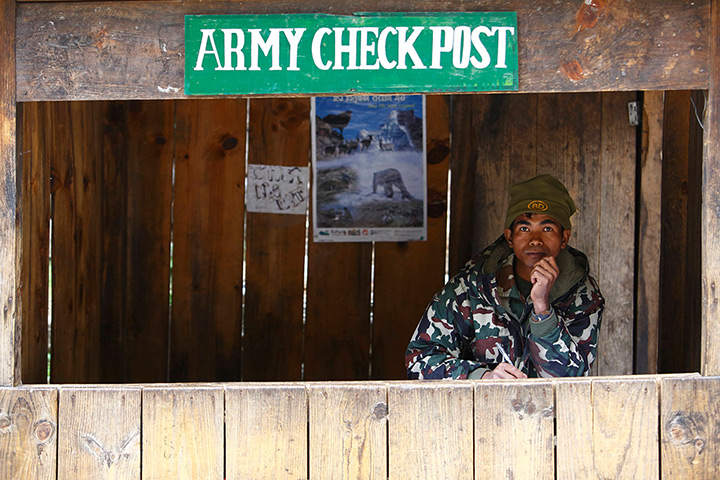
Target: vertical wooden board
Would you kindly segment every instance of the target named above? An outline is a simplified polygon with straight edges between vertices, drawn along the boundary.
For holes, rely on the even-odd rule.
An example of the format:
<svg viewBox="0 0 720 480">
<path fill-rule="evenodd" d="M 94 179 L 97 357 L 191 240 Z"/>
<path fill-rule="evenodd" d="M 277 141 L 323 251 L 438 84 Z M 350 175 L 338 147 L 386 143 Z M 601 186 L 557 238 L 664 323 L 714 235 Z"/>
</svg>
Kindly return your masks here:
<svg viewBox="0 0 720 480">
<path fill-rule="evenodd" d="M 642 117 L 642 137 L 640 161 L 640 177 L 638 239 L 638 269 L 637 276 L 635 373 L 658 373 L 658 351 L 660 312 L 660 285 L 662 189 L 662 162 L 664 93 L 660 91 L 648 91 L 643 94 Z"/>
<path fill-rule="evenodd" d="M 684 358 L 685 372 L 701 372 L 702 319 L 702 230 L 702 206 L 703 144 L 704 131 L 701 126 L 699 118 L 704 110 L 707 98 L 703 91 L 692 91 L 690 95 L 692 112 L 689 128 L 688 180 L 687 219 L 687 247 L 685 268 L 686 274 L 685 318 L 688 331 L 688 341 Z"/>
<path fill-rule="evenodd" d="M 389 478 L 395 480 L 415 478 L 430 478 L 451 480 L 473 478 L 473 384 L 469 382 L 410 382 L 388 384 L 388 448 Z"/>
<path fill-rule="evenodd" d="M 127 229 L 125 289 L 123 355 L 125 362 L 125 381 L 142 382 L 157 382 L 167 380 L 170 256 L 171 202 L 172 198 L 173 126 L 175 110 L 174 102 L 150 101 L 136 102 L 127 105 L 128 152 L 127 163 Z"/>
<path fill-rule="evenodd" d="M 660 418 L 662 479 L 701 479 L 718 478 L 720 474 L 720 401 L 720 381 L 717 377 L 707 378 L 681 379 L 666 378 L 661 381 L 661 416 Z"/>
<path fill-rule="evenodd" d="M 659 477 L 658 387 L 655 379 L 629 379 L 592 380 L 592 391 L 594 450 L 595 477 L 601 478 L 630 479 L 638 478 L 653 479 Z"/>
<path fill-rule="evenodd" d="M 102 178 L 101 171 L 101 124 L 98 104 L 93 102 L 73 102 L 53 105 L 57 122 L 50 132 L 53 155 L 51 159 L 53 203 L 52 264 L 52 314 L 53 318 L 51 380 L 55 383 L 96 383 L 100 377 L 99 360 L 99 326 L 101 271 L 100 267 Z"/>
<path fill-rule="evenodd" d="M 556 448 L 556 476 L 558 480 L 574 480 L 582 478 L 588 479 L 593 477 L 594 473 L 593 442 L 593 413 L 591 387 L 591 380 L 573 380 L 555 382 Z"/>
<path fill-rule="evenodd" d="M 387 479 L 387 387 L 371 383 L 361 384 L 338 384 L 331 385 L 308 385 L 309 430 L 309 477 L 324 479 Z"/>
<path fill-rule="evenodd" d="M 242 310 L 243 216 L 244 200 L 246 101 L 242 99 L 222 99 L 218 100 L 188 100 L 177 103 L 176 126 L 173 238 L 174 246 L 173 265 L 170 378 L 179 381 L 215 380 L 240 380 Z"/>
<path fill-rule="evenodd" d="M 606 302 L 599 335 L 597 369 L 599 375 L 633 374 L 634 297 L 636 154 L 637 127 L 630 125 L 628 119 L 628 103 L 637 100 L 636 92 L 610 92 L 602 94 L 601 202 L 599 211 L 600 229 L 599 243 L 595 251 L 598 279 Z"/>
<path fill-rule="evenodd" d="M 304 362 L 304 380 L 359 380 L 369 378 L 370 356 L 370 292 L 372 243 L 318 243 L 310 241 L 308 256 L 308 273 Z"/>
<path fill-rule="evenodd" d="M 0 3 L 0 38 L 3 38 L 4 47 L 0 59 L 0 189 L 3 193 L 0 197 L 0 279 L 0 303 L 3 313 L 0 323 L 0 385 L 11 385 L 19 381 L 19 372 L 14 371 L 20 354 L 20 345 L 16 337 L 17 320 L 16 315 L 21 312 L 22 305 L 18 306 L 16 300 L 16 283 L 20 273 L 17 269 L 16 259 L 17 237 L 19 233 L 16 229 L 17 187 L 16 130 L 16 91 L 15 38 L 16 8 L 15 1 L 11 0 Z"/>
<path fill-rule="evenodd" d="M 475 478 L 521 478 L 550 479 L 554 478 L 554 407 L 553 388 L 550 382 L 480 382 L 475 384 Z"/>
<path fill-rule="evenodd" d="M 448 97 L 435 95 L 426 97 L 427 161 L 427 240 L 419 242 L 376 242 L 375 247 L 375 262 L 372 340 L 372 379 L 405 379 L 406 373 L 403 358 L 410 338 L 428 303 L 444 283 L 447 224 L 447 181 L 450 149 Z"/>
<path fill-rule="evenodd" d="M 140 449 L 141 437 L 141 389 L 137 387 L 125 387 L 113 388 L 99 387 L 81 388 L 61 388 L 59 406 L 58 465 L 58 478 L 87 479 L 139 480 L 141 469 L 141 453 Z"/>
<path fill-rule="evenodd" d="M 38 388 L 0 388 L 0 477 L 8 479 L 24 479 L 55 480 L 56 474 L 58 411 L 58 393 L 56 389 L 42 387 Z"/>
<path fill-rule="evenodd" d="M 246 241 L 247 245 L 246 280 L 242 374 L 243 380 L 300 380 L 302 373 L 304 265 L 306 234 L 306 216 L 247 212 Z M 310 147 L 310 99 L 250 99 L 248 164 L 308 167 Z"/>
<path fill-rule="evenodd" d="M 660 306 L 659 371 L 665 373 L 685 371 L 685 354 L 691 346 L 687 322 L 685 300 L 687 293 L 687 271 L 686 267 L 688 203 L 689 124 L 691 120 L 690 91 L 665 91 L 662 166 L 662 201 Z"/>
<path fill-rule="evenodd" d="M 294 384 L 272 385 L 245 384 L 241 386 L 227 386 L 225 390 L 226 403 L 226 471 L 225 478 L 232 479 L 254 478 L 261 479 L 286 479 L 291 480 L 308 478 L 308 413 L 306 389 L 304 385 Z"/>
<path fill-rule="evenodd" d="M 48 284 L 50 197 L 50 187 L 49 146 L 46 141 L 46 132 L 52 126 L 51 106 L 47 103 L 30 103 L 22 105 L 22 145 L 20 151 L 23 173 L 22 198 L 22 233 L 23 247 L 21 275 L 22 327 L 22 381 L 27 384 L 47 382 L 48 346 Z"/>
<path fill-rule="evenodd" d="M 473 96 L 469 95 L 451 95 L 450 128 L 451 132 L 450 173 L 451 177 L 449 214 L 450 218 L 449 259 L 449 272 L 450 278 L 458 273 L 473 253 L 473 240 L 467 231 L 472 231 L 473 213 L 476 181 L 475 177 L 477 150 L 473 128 L 474 119 L 476 115 L 474 111 L 475 106 Z"/>
<path fill-rule="evenodd" d="M 600 93 L 584 93 L 580 94 L 542 94 L 538 96 L 538 143 L 537 150 L 538 174 L 547 173 L 554 175 L 563 182 L 578 207 L 578 211 L 572 218 L 572 237 L 570 243 L 578 248 L 588 256 L 591 274 L 597 275 L 599 262 L 599 244 L 601 197 L 601 125 L 602 105 Z"/>
<path fill-rule="evenodd" d="M 720 189 L 720 0 L 711 0 L 710 83 L 707 111 L 705 119 L 705 128 L 703 157 L 702 206 L 702 313 L 703 322 L 701 363 L 703 375 L 720 375 L 720 351 L 717 347 L 720 342 L 720 312 L 717 285 L 720 280 L 720 205 L 720 198 L 717 194 Z"/>
<path fill-rule="evenodd" d="M 222 387 L 191 386 L 191 387 L 167 386 L 144 387 L 142 395 L 142 478 L 148 480 L 165 480 L 170 478 L 181 480 L 198 480 L 223 478 L 223 467 L 224 434 L 223 430 L 224 396 Z"/>
<path fill-rule="evenodd" d="M 106 383 L 116 383 L 134 380 L 126 376 L 127 359 L 124 354 L 125 333 L 127 314 L 125 307 L 128 267 L 127 256 L 128 206 L 128 146 L 131 141 L 128 131 L 128 102 L 102 102 L 103 153 L 102 158 L 103 192 L 102 201 L 102 290 L 101 314 L 99 320 L 100 336 L 102 343 L 100 358 L 102 381 Z"/>
<path fill-rule="evenodd" d="M 509 187 L 515 183 L 529 179 L 537 174 L 536 152 L 538 123 L 538 95 L 516 95 L 474 95 L 473 121 L 475 144 L 477 148 L 475 197 L 473 231 L 473 253 L 477 253 L 493 242 L 503 233 L 509 198 Z"/>
</svg>

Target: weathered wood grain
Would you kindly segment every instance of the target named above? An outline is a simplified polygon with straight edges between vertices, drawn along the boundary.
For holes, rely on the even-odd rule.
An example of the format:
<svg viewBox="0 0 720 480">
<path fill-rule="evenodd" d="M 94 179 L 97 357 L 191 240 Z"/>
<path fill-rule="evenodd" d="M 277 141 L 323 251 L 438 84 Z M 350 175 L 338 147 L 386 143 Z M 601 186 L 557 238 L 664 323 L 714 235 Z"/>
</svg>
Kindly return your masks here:
<svg viewBox="0 0 720 480">
<path fill-rule="evenodd" d="M 176 118 L 173 102 L 130 102 L 128 106 L 127 154 L 127 181 L 126 260 L 125 281 L 123 354 L 125 366 L 123 381 L 144 382 L 159 382 L 167 379 L 170 260 L 173 142 L 173 125 Z"/>
<path fill-rule="evenodd" d="M 447 184 L 450 142 L 448 105 L 442 96 L 426 96 L 427 140 L 427 240 L 419 242 L 376 242 L 375 247 L 375 263 L 372 344 L 372 379 L 405 379 L 406 373 L 403 358 L 410 338 L 428 303 L 444 283 L 447 224 Z"/>
<path fill-rule="evenodd" d="M 0 388 L 0 477 L 8 479 L 25 479 L 54 480 L 56 476 L 57 436 L 58 422 L 58 392 L 55 388 L 42 387 L 38 388 Z"/>
<path fill-rule="evenodd" d="M 318 243 L 310 241 L 308 255 L 308 274 L 305 337 L 304 380 L 360 380 L 369 378 L 370 356 L 370 294 L 372 243 Z"/>
<path fill-rule="evenodd" d="M 181 480 L 214 479 L 223 478 L 223 450 L 224 440 L 223 429 L 224 399 L 223 388 L 218 386 L 148 386 L 143 389 L 142 398 L 142 479 L 165 480 L 171 478 Z"/>
<path fill-rule="evenodd" d="M 371 383 L 359 384 L 309 384 L 308 389 L 309 431 L 309 478 L 355 479 L 387 479 L 387 421 L 388 414 L 387 391 L 386 386 Z"/>
<path fill-rule="evenodd" d="M 73 99 L 116 99 L 179 98 L 183 96 L 184 42 L 183 15 L 188 14 L 215 14 L 318 13 L 351 14 L 359 9 L 355 1 L 325 1 L 308 3 L 255 1 L 235 2 L 115 2 L 103 5 L 75 3 L 71 6 L 42 2 L 37 4 L 23 3 L 18 6 L 18 98 L 22 101 Z M 708 56 L 709 0 L 690 2 L 663 1 L 603 2 L 592 4 L 569 2 L 548 3 L 541 0 L 477 0 L 462 5 L 461 11 L 516 11 L 518 16 L 520 91 L 527 92 L 699 88 L 708 86 Z M 388 0 L 360 10 L 402 12 L 458 10 L 453 2 L 430 2 L 426 0 Z"/>
<path fill-rule="evenodd" d="M 57 105 L 57 127 L 47 132 L 53 153 L 51 161 L 53 204 L 52 261 L 52 315 L 53 319 L 52 340 L 51 380 L 55 383 L 97 383 L 100 377 L 99 360 L 99 325 L 101 278 L 100 271 L 102 174 L 99 159 L 102 155 L 100 104 L 88 102 L 70 102 Z"/>
<path fill-rule="evenodd" d="M 306 216 L 247 212 L 246 243 L 247 247 L 244 344 L 243 349 L 243 379 L 263 381 L 272 380 L 300 380 L 302 373 L 303 343 L 303 309 L 304 265 L 306 234 Z M 310 101 L 306 99 L 256 99 L 250 101 L 248 163 L 253 164 L 309 167 L 310 139 Z"/>
<path fill-rule="evenodd" d="M 717 377 L 707 378 L 684 379 L 666 378 L 661 380 L 661 414 L 660 421 L 662 478 L 667 479 L 681 478 L 690 480 L 697 479 L 717 478 L 720 474 L 720 448 L 718 444 L 720 436 L 720 381 Z"/>
<path fill-rule="evenodd" d="M 473 478 L 473 425 L 474 411 L 472 382 L 402 382 L 388 385 L 388 452 L 389 478 L 394 479 L 416 478 L 457 479 Z"/>
<path fill-rule="evenodd" d="M 450 226 L 448 261 L 450 278 L 458 273 L 473 254 L 473 237 L 467 233 L 473 230 L 472 223 L 476 185 L 476 174 L 477 148 L 473 132 L 474 124 L 476 120 L 474 97 L 469 95 L 452 95 L 451 100 L 451 145 L 449 173 L 451 177 L 450 184 L 450 204 L 449 208 Z"/>
<path fill-rule="evenodd" d="M 554 406 L 553 387 L 550 382 L 477 382 L 475 386 L 475 411 L 474 415 L 475 435 L 475 477 L 480 478 L 520 478 L 553 479 L 555 466 L 554 451 Z"/>
<path fill-rule="evenodd" d="M 593 435 L 593 422 L 592 389 L 590 380 L 567 379 L 568 381 L 554 383 L 555 393 L 556 437 L 557 441 L 556 452 L 557 480 L 574 480 L 582 478 L 594 478 Z"/>
<path fill-rule="evenodd" d="M 635 210 L 637 127 L 630 125 L 628 118 L 628 103 L 638 99 L 634 92 L 602 93 L 601 169 L 601 187 L 599 210 L 599 242 L 595 250 L 590 252 L 596 259 L 591 261 L 597 275 L 606 302 L 598 342 L 598 359 L 597 370 L 600 375 L 633 374 L 634 312 Z M 586 191 L 593 186 L 583 183 L 580 191 Z M 580 209 L 588 208 L 581 203 Z"/>
<path fill-rule="evenodd" d="M 509 201 L 509 187 L 515 183 L 529 179 L 537 174 L 537 142 L 538 122 L 543 121 L 538 118 L 538 95 L 475 95 L 473 99 L 473 111 L 475 116 L 473 136 L 477 150 L 476 169 L 475 173 L 476 181 L 474 204 L 474 218 L 472 234 L 473 254 L 478 253 L 498 238 L 503 232 L 505 225 L 505 218 Z"/>
<path fill-rule="evenodd" d="M 655 379 L 633 379 L 592 380 L 593 429 L 594 476 L 601 478 L 633 479 L 638 478 L 653 479 L 659 477 L 658 386 Z"/>
<path fill-rule="evenodd" d="M 23 180 L 22 189 L 22 269 L 21 274 L 22 282 L 21 296 L 23 317 L 22 322 L 22 381 L 27 384 L 47 383 L 48 367 L 48 305 L 50 206 L 50 163 L 48 159 L 51 154 L 51 147 L 46 141 L 46 133 L 53 123 L 53 111 L 52 104 L 43 102 L 22 104 L 22 133 L 18 137 L 18 146 L 22 163 Z"/>
<path fill-rule="evenodd" d="M 3 313 L 0 319 L 0 385 L 12 385 L 19 382 L 20 371 L 16 371 L 20 353 L 20 341 L 16 334 L 22 305 L 18 306 L 16 286 L 20 274 L 16 262 L 17 245 L 16 212 L 18 205 L 16 180 L 17 176 L 16 141 L 16 67 L 14 50 L 16 27 L 16 6 L 14 1 L 4 1 L 0 7 L 0 34 L 5 48 L 0 56 L 0 189 L 3 193 L 0 197 L 0 307 Z"/>
<path fill-rule="evenodd" d="M 662 184 L 661 277 L 659 359 L 659 372 L 699 371 L 700 321 L 697 315 L 693 317 L 687 303 L 693 298 L 699 305 L 700 299 L 698 281 L 692 278 L 699 277 L 698 264 L 689 261 L 690 245 L 698 242 L 698 234 L 691 231 L 690 220 L 692 215 L 689 203 L 690 195 L 700 195 L 690 190 L 690 164 L 696 162 L 691 157 L 692 146 L 696 140 L 690 137 L 690 125 L 696 122 L 689 91 L 665 92 L 665 108 L 663 138 Z"/>
<path fill-rule="evenodd" d="M 243 228 L 245 153 L 246 103 L 242 100 L 223 100 L 178 102 L 176 115 L 175 176 L 173 234 L 174 247 L 170 374 L 171 381 L 240 380 L 241 364 Z"/>
<path fill-rule="evenodd" d="M 663 92 L 649 92 L 644 92 L 642 107 L 642 133 L 640 159 L 640 178 L 638 236 L 638 256 L 635 352 L 635 373 L 658 373 L 658 351 L 660 316 L 660 290 L 662 181 L 663 153 L 662 155 L 664 98 Z"/>
<path fill-rule="evenodd" d="M 701 365 L 703 375 L 720 375 L 720 349 L 716 348 L 720 341 L 720 311 L 717 286 L 720 281 L 720 237 L 717 233 L 720 229 L 720 198 L 717 194 L 720 189 L 720 0 L 711 0 L 712 23 L 711 30 L 711 43 L 710 86 L 706 117 L 705 118 L 702 193 L 702 297 L 701 302 L 703 319 Z"/>
<path fill-rule="evenodd" d="M 60 388 L 59 412 L 58 459 L 58 478 L 88 479 L 139 480 L 141 469 L 141 389 L 137 387 L 115 387 L 73 388 Z"/>
<path fill-rule="evenodd" d="M 308 409 L 306 389 L 304 385 L 296 384 L 245 384 L 225 386 L 226 430 L 226 478 L 286 479 L 291 480 L 308 478 Z"/>
</svg>

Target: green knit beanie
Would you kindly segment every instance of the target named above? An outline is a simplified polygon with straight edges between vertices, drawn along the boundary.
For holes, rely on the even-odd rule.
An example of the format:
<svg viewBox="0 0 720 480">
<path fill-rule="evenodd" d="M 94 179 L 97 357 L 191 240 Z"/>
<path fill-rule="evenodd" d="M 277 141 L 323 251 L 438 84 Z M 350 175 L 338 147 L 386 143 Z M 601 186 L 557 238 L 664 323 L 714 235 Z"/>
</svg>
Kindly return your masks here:
<svg viewBox="0 0 720 480">
<path fill-rule="evenodd" d="M 572 229 L 570 218 L 576 211 L 576 206 L 564 185 L 556 178 L 547 174 L 543 174 L 511 186 L 509 190 L 510 200 L 506 216 L 505 227 L 509 228 L 513 221 L 520 215 L 527 213 L 540 213 L 548 215 L 557 221 L 564 229 Z"/>
</svg>

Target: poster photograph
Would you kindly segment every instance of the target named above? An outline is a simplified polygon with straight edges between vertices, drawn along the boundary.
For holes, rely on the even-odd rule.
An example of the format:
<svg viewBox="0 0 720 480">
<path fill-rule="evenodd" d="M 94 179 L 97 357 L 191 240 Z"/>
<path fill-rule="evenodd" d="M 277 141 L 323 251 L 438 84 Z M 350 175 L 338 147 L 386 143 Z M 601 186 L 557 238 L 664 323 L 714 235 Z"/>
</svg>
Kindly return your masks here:
<svg viewBox="0 0 720 480">
<path fill-rule="evenodd" d="M 315 97 L 312 102 L 313 238 L 315 242 L 401 241 L 426 240 L 426 145 L 425 100 L 424 95 L 368 95 L 357 96 Z"/>
</svg>

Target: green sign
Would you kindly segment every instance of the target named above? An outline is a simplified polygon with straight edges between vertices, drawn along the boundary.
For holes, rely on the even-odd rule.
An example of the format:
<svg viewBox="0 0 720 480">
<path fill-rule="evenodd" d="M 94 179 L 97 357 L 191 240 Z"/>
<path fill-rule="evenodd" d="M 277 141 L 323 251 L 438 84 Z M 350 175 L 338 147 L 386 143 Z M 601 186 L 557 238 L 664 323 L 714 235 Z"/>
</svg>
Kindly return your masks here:
<svg viewBox="0 0 720 480">
<path fill-rule="evenodd" d="M 518 90 L 518 50 L 516 16 L 514 12 L 484 13 L 361 14 L 342 16 L 318 14 L 278 15 L 190 15 L 185 17 L 185 93 L 189 95 L 365 93 L 488 91 Z"/>
</svg>

